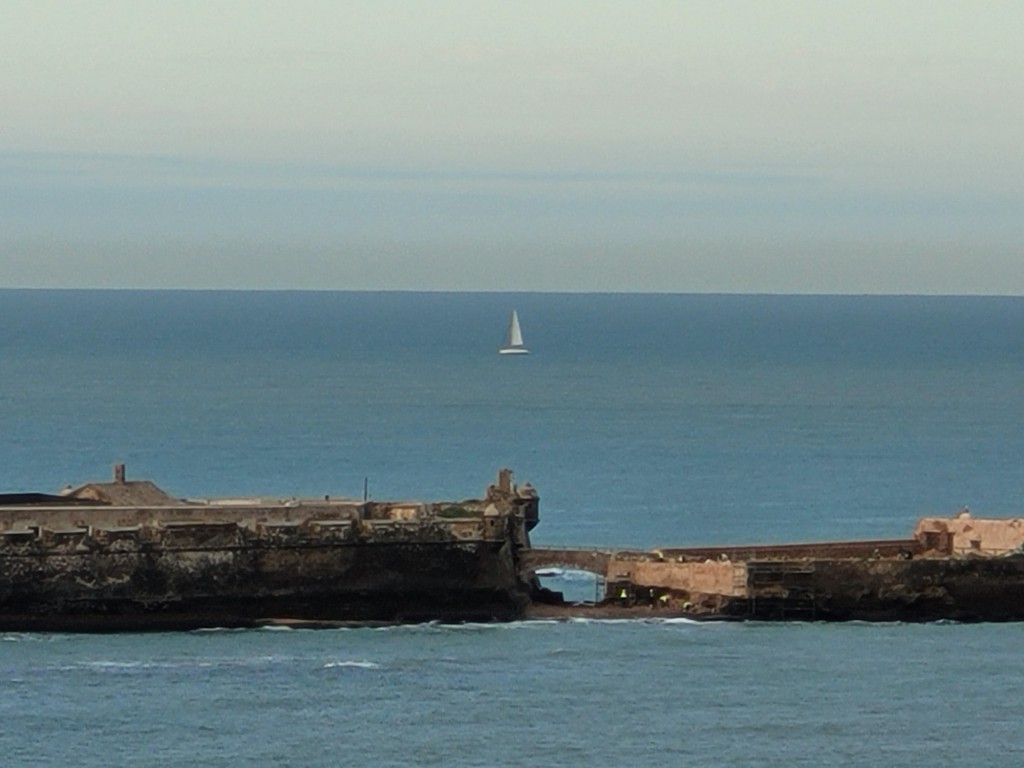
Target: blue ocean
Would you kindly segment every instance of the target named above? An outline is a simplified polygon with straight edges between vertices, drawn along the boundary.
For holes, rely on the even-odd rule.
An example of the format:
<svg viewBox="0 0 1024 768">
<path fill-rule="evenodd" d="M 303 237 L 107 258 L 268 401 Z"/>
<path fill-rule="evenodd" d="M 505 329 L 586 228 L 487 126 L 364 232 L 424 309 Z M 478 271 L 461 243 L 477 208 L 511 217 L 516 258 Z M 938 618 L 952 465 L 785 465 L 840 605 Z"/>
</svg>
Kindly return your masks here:
<svg viewBox="0 0 1024 768">
<path fill-rule="evenodd" d="M 504 465 L 542 495 L 534 543 L 642 547 L 907 536 L 918 516 L 970 508 L 977 516 L 1024 514 L 1024 298 L 565 294 L 0 290 L 0 491 L 47 491 L 107 477 L 115 460 L 178 496 L 260 494 L 362 496 L 443 499 L 477 496 Z M 3 766 L 490 765 L 1014 765 L 1024 760 L 1023 626 L 575 621 L 325 630 L 264 630 L 120 635 L 0 634 L 0 754 Z M 517 309 L 530 356 L 498 356 L 511 309 Z"/>
</svg>

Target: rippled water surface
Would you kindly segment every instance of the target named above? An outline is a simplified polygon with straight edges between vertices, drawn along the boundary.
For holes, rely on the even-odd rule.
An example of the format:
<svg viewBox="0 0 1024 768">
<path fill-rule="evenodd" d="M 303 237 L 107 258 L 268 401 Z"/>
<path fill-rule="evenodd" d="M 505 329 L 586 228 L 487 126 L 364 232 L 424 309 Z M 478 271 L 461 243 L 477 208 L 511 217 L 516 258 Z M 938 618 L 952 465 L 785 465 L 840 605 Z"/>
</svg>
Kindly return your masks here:
<svg viewBox="0 0 1024 768">
<path fill-rule="evenodd" d="M 1024 670 L 1019 650 L 1024 637 L 1021 626 L 800 625 L 581 622 L 307 631 L 236 631 L 118 636 L 0 635 L 1 749 L 6 765 L 82 765 L 138 764 L 227 766 L 239 763 L 326 766 L 373 762 L 383 765 L 594 765 L 650 763 L 744 765 L 1018 765 L 1024 755 L 1019 729 L 1024 713 L 1018 682 Z"/>
</svg>

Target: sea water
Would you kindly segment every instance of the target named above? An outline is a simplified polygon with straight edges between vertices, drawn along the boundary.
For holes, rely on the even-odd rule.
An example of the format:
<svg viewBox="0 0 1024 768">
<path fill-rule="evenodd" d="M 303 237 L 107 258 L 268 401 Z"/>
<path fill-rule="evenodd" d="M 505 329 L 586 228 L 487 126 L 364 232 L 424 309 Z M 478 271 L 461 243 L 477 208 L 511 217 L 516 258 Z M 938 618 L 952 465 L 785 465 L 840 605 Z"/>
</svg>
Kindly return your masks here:
<svg viewBox="0 0 1024 768">
<path fill-rule="evenodd" d="M 365 482 L 373 498 L 457 498 L 479 494 L 502 465 L 542 494 L 538 544 L 645 546 L 906 536 L 921 514 L 950 514 L 967 505 L 978 515 L 1021 515 L 1024 486 L 1024 299 L 964 297 L 834 297 L 500 294 L 0 291 L 0 491 L 44 491 L 105 477 L 116 459 L 176 495 L 361 495 Z M 648 763 L 746 765 L 1019 765 L 1022 757 L 1022 625 L 696 624 L 685 622 L 521 622 L 510 624 L 304 631 L 224 631 L 126 635 L 0 634 L 0 754 L 4 765 L 599 765 Z M 518 310 L 530 356 L 497 356 L 511 309 Z"/>
</svg>

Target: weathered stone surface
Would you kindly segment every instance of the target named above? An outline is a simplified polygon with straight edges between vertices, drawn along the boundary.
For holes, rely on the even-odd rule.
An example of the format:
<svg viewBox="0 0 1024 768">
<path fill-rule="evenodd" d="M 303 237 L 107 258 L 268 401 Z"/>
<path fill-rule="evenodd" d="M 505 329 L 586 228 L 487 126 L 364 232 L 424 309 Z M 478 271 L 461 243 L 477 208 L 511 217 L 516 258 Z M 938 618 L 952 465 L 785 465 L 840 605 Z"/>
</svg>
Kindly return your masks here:
<svg viewBox="0 0 1024 768">
<path fill-rule="evenodd" d="M 313 499 L 176 500 L 148 481 L 128 481 L 119 464 L 112 483 L 91 483 L 61 495 L 7 494 L 0 497 L 0 630 L 81 630 L 168 629 L 289 623 L 320 626 L 348 622 L 509 620 L 525 616 L 691 617 L 772 620 L 1024 621 L 1024 522 L 975 518 L 965 511 L 952 518 L 923 518 L 911 539 L 639 550 L 531 548 L 527 532 L 538 522 L 538 498 L 531 486 L 515 487 L 506 469 L 480 499 L 430 503 Z M 575 568 L 594 572 L 605 584 L 604 600 L 589 606 L 560 605 L 558 595 L 539 588 L 534 572 L 549 567 Z"/>
<path fill-rule="evenodd" d="M 535 549 L 522 559 L 525 567 L 535 570 L 552 566 L 592 570 L 606 585 L 604 600 L 597 606 L 557 606 L 550 594 L 540 593 L 547 605 L 533 612 L 544 615 L 675 616 L 769 620 L 966 621 L 1024 621 L 1024 555 L 1021 551 L 1022 527 L 1020 520 L 975 519 L 963 512 L 954 518 L 925 518 L 916 526 L 914 539 L 688 548 L 662 548 L 648 552 L 607 550 Z"/>
<path fill-rule="evenodd" d="M 0 630 L 105 630 L 255 625 L 270 620 L 350 621 L 507 620 L 521 616 L 528 603 L 528 586 L 521 576 L 519 553 L 528 546 L 525 508 L 536 514 L 536 495 L 521 497 L 513 490 L 493 489 L 485 499 L 458 502 L 461 517 L 452 513 L 452 505 L 337 501 L 296 501 L 177 502 L 163 506 L 115 506 L 0 507 Z M 147 500 L 155 497 L 147 486 Z"/>
</svg>

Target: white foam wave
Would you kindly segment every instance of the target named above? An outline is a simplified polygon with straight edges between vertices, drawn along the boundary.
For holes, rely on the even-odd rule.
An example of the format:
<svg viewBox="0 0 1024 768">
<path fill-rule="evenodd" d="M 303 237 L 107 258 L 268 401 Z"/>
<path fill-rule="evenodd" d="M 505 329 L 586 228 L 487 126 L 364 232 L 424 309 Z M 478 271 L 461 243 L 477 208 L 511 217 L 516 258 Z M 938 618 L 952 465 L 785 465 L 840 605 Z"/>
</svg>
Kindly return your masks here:
<svg viewBox="0 0 1024 768">
<path fill-rule="evenodd" d="M 47 643 L 67 641 L 72 639 L 75 635 L 52 633 L 13 632 L 0 635 L 0 642 L 38 642 Z"/>
<path fill-rule="evenodd" d="M 323 665 L 323 669 L 344 668 L 373 669 L 380 669 L 380 664 L 374 662 L 368 661 L 344 660 L 346 661 L 334 661 L 328 662 Z"/>
<path fill-rule="evenodd" d="M 527 620 L 484 622 L 469 622 L 446 624 L 431 623 L 430 625 L 424 625 L 435 631 L 445 632 L 488 631 L 510 631 L 528 629 L 536 629 L 546 626 L 557 625 L 563 622 L 555 619 L 525 619 Z"/>
<path fill-rule="evenodd" d="M 710 623 L 682 617 L 669 617 L 603 618 L 581 617 L 570 617 L 565 623 L 585 625 L 589 624 L 600 625 L 628 625 L 632 626 L 653 625 L 659 626 L 672 625 L 702 626 Z"/>
<path fill-rule="evenodd" d="M 203 628 L 199 628 L 191 631 L 192 634 L 206 634 L 229 633 L 237 633 L 253 631 L 251 628 L 219 627 L 207 627 Z"/>
<path fill-rule="evenodd" d="M 158 670 L 168 670 L 249 668 L 294 663 L 298 660 L 291 656 L 246 656 L 244 657 L 214 657 L 126 660 L 109 660 L 105 659 L 83 660 L 68 664 L 52 666 L 48 668 L 55 671 L 80 671 L 84 670 L 102 673 L 124 673 L 128 674 Z"/>
<path fill-rule="evenodd" d="M 639 623 L 634 619 L 591 618 L 585 617 L 570 617 L 566 623 L 573 624 L 588 625 L 590 624 L 601 625 L 632 624 Z"/>
<path fill-rule="evenodd" d="M 657 623 L 669 625 L 699 625 L 707 623 L 688 618 L 680 617 L 674 618 L 654 619 L 648 620 L 652 623 Z"/>
<path fill-rule="evenodd" d="M 479 622 L 465 622 L 465 623 L 442 625 L 441 629 L 457 632 L 473 631 L 488 631 L 500 628 L 505 625 L 500 625 L 495 623 Z"/>
<path fill-rule="evenodd" d="M 433 621 L 414 624 L 393 624 L 360 626 L 356 624 L 322 629 L 310 630 L 316 632 L 347 632 L 422 633 L 430 634 L 532 630 L 541 630 L 546 627 L 570 624 L 628 625 L 635 626 L 646 624 L 661 625 L 704 625 L 722 623 L 681 617 L 659 617 L 645 616 L 614 618 L 576 616 L 572 617 L 540 618 L 510 621 L 445 623 L 438 621 Z M 247 629 L 223 628 L 210 628 L 193 631 L 204 634 L 248 632 L 300 632 L 304 630 L 288 626 L 274 625 Z"/>
</svg>

